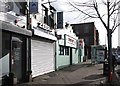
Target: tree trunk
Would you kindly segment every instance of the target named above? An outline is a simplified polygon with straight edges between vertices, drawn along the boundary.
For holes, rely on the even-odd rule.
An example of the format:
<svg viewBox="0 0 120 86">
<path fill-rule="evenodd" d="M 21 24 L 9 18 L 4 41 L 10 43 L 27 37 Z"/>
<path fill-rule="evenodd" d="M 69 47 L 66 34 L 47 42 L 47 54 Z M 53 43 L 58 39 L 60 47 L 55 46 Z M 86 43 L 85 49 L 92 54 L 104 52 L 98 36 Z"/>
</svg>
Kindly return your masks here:
<svg viewBox="0 0 120 86">
<path fill-rule="evenodd" d="M 112 30 L 110 29 L 107 31 L 108 35 L 107 33 L 108 41 L 108 65 L 109 63 L 108 68 L 108 82 L 112 82 L 113 71 L 112 66 L 113 66 L 112 63 Z"/>
</svg>

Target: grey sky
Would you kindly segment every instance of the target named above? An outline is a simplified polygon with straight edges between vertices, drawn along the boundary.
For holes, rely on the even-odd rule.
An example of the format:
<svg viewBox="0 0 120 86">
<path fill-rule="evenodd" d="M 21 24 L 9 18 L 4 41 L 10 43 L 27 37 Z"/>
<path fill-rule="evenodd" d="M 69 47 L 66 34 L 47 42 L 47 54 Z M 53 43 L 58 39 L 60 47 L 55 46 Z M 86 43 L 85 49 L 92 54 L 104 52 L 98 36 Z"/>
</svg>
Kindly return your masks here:
<svg viewBox="0 0 120 86">
<path fill-rule="evenodd" d="M 82 20 L 83 14 L 81 14 L 81 13 L 76 11 L 74 12 L 69 12 L 72 8 L 66 3 L 69 1 L 79 2 L 83 1 L 81 2 L 85 1 L 83 2 L 89 1 L 93 1 L 91 0 L 56 0 L 58 2 L 51 3 L 57 8 L 58 11 L 63 11 L 64 13 L 64 22 L 73 23 L 78 23 L 91 22 L 95 22 L 95 25 L 98 30 L 100 33 L 100 44 L 105 44 L 106 43 L 107 45 L 107 41 L 106 30 L 99 19 L 94 19 Z M 118 43 L 118 29 L 116 29 L 112 36 L 113 43 L 112 44 L 113 47 L 117 47 Z M 97 0 L 95 1 L 99 1 L 99 5 L 100 3 L 99 8 L 101 14 L 106 14 L 107 10 L 106 12 L 106 8 L 103 4 L 102 5 L 100 1 L 107 1 L 105 0 Z M 106 20 L 107 19 L 105 15 L 104 20 Z M 52 0 L 54 1 L 56 1 L 54 0 Z M 83 9 L 82 7 L 81 9 Z"/>
</svg>

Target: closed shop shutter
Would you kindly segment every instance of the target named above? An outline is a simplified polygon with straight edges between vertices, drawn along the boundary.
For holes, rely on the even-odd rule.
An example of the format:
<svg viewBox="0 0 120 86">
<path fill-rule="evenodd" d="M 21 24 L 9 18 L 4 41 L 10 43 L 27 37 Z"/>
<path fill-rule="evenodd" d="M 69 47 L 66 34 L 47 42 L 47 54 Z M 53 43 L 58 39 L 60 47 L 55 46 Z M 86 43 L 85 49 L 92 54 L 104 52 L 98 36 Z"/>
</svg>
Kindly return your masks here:
<svg viewBox="0 0 120 86">
<path fill-rule="evenodd" d="M 46 73 L 51 72 L 55 70 L 54 65 L 54 42 L 44 41 L 42 39 L 42 41 L 34 39 L 32 39 L 31 44 L 32 48 L 31 46 L 31 60 L 32 72 L 32 76 L 35 77 L 39 75 L 45 74 Z"/>
</svg>

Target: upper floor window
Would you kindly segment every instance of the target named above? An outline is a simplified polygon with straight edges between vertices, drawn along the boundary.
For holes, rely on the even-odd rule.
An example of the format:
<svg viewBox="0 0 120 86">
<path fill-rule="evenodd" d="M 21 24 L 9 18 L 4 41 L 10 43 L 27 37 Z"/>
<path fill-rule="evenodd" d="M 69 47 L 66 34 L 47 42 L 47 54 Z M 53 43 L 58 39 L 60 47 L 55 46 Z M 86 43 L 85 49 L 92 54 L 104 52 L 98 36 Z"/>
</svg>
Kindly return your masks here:
<svg viewBox="0 0 120 86">
<path fill-rule="evenodd" d="M 54 13 L 52 11 L 51 14 L 50 13 L 48 20 L 49 18 L 48 22 L 48 25 L 53 28 L 54 28 Z"/>
<path fill-rule="evenodd" d="M 48 24 L 48 8 L 46 8 L 43 4 L 42 7 L 42 15 L 44 19 L 43 22 L 46 24 Z"/>
</svg>

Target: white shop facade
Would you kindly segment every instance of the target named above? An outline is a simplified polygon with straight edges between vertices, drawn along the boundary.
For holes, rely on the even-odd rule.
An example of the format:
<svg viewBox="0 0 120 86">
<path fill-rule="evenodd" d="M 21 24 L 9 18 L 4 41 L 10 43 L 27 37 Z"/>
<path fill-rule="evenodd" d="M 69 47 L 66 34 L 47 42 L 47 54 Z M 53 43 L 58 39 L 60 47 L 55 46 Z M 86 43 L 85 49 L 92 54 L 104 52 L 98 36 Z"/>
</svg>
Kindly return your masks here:
<svg viewBox="0 0 120 86">
<path fill-rule="evenodd" d="M 33 35 L 31 41 L 31 63 L 32 73 L 32 77 L 34 77 L 47 73 L 54 71 L 55 71 L 55 64 L 54 66 L 55 58 L 55 42 L 57 39 L 54 34 L 54 33 L 50 28 L 49 26 L 40 22 L 39 22 L 33 18 L 32 19 L 32 25 Z"/>
</svg>

